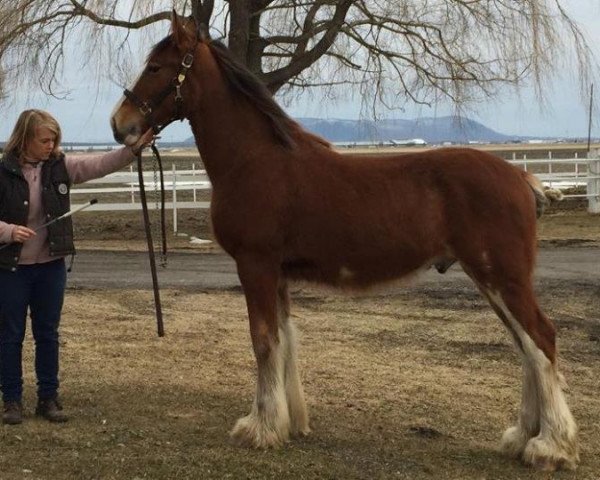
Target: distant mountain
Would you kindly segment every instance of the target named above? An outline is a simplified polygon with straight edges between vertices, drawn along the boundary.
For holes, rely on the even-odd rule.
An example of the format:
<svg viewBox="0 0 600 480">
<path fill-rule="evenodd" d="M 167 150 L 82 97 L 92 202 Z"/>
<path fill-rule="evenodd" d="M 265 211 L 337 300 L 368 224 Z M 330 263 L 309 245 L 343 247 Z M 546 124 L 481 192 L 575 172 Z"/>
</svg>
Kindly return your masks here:
<svg viewBox="0 0 600 480">
<path fill-rule="evenodd" d="M 493 130 L 480 123 L 465 117 L 449 116 L 431 118 L 421 118 L 413 120 L 398 119 L 373 121 L 369 120 L 342 120 L 332 119 L 302 118 L 296 119 L 307 129 L 324 137 L 333 142 L 368 141 L 372 142 L 398 140 L 406 140 L 416 138 L 422 139 L 429 143 L 436 143 L 451 142 L 455 143 L 482 142 L 504 142 L 515 138 L 514 136 L 504 135 Z"/>
<path fill-rule="evenodd" d="M 351 120 L 335 119 L 301 118 L 295 119 L 307 129 L 323 137 L 332 142 L 388 142 L 394 140 L 402 141 L 416 138 L 424 140 L 428 143 L 433 143 L 437 144 L 445 142 L 459 143 L 478 142 L 486 143 L 491 142 L 504 142 L 520 138 L 499 133 L 474 120 L 465 117 L 449 116 L 430 118 L 422 118 L 411 120 L 402 119 L 384 120 Z M 194 143 L 194 138 L 190 137 L 184 143 Z"/>
</svg>

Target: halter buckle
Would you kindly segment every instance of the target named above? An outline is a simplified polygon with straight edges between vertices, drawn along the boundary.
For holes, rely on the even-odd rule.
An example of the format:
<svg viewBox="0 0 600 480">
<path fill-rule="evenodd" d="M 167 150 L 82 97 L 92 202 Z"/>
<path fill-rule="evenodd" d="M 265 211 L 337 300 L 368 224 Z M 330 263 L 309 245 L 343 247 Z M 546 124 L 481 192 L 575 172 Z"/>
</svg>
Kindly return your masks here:
<svg viewBox="0 0 600 480">
<path fill-rule="evenodd" d="M 189 69 L 192 66 L 194 58 L 193 54 L 189 53 L 187 53 L 184 57 L 181 64 L 185 69 Z"/>
<path fill-rule="evenodd" d="M 139 107 L 139 111 L 145 116 L 149 116 L 152 112 L 152 108 L 150 106 L 147 102 L 143 102 Z"/>
</svg>

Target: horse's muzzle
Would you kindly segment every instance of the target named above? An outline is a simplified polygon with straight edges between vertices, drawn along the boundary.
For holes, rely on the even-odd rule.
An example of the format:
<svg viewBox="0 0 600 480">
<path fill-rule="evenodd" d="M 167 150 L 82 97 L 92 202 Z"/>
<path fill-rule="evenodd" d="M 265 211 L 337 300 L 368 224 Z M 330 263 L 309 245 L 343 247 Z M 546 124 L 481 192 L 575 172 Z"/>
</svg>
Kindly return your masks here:
<svg viewBox="0 0 600 480">
<path fill-rule="evenodd" d="M 142 131 L 141 126 L 134 123 L 127 125 L 118 125 L 114 115 L 110 121 L 113 134 L 114 138 L 118 143 L 127 145 L 131 145 L 138 141 L 141 135 Z"/>
</svg>

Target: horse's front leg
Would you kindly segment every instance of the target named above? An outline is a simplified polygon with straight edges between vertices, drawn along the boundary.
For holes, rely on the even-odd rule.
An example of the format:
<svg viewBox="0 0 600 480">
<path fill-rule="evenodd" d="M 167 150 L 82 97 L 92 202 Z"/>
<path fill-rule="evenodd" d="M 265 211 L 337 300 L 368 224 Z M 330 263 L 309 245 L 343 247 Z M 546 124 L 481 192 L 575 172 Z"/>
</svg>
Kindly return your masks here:
<svg viewBox="0 0 600 480">
<path fill-rule="evenodd" d="M 296 331 L 290 316 L 290 300 L 287 285 L 285 281 L 281 280 L 279 285 L 278 294 L 278 312 L 280 344 L 284 360 L 284 370 L 285 388 L 290 420 L 290 431 L 292 436 L 299 435 L 308 435 L 310 431 L 308 415 L 304 394 L 297 366 L 297 348 Z"/>
<path fill-rule="evenodd" d="M 290 421 L 285 389 L 285 338 L 280 338 L 278 320 L 278 301 L 279 265 L 267 258 L 254 257 L 237 258 L 238 272 L 246 298 L 252 342 L 257 364 L 257 381 L 256 396 L 250 414 L 239 419 L 231 433 L 233 441 L 238 445 L 258 448 L 277 447 L 289 439 Z"/>
</svg>

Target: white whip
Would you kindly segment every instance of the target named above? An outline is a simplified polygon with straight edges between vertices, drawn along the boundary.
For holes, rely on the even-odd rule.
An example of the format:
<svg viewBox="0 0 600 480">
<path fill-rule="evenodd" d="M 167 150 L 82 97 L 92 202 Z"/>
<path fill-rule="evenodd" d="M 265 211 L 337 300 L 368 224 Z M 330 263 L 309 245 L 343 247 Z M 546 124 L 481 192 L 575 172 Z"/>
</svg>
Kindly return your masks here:
<svg viewBox="0 0 600 480">
<path fill-rule="evenodd" d="M 73 209 L 72 209 L 64 214 L 51 220 L 36 228 L 35 231 L 37 231 L 47 226 L 56 222 L 64 219 L 76 213 L 97 203 L 97 199 L 93 199 L 88 202 Z"/>
<path fill-rule="evenodd" d="M 36 228 L 34 231 L 37 231 L 54 223 L 64 219 L 76 213 L 97 203 L 97 199 L 93 199 L 88 202 L 73 209 L 72 209 L 64 214 L 51 220 Z M 8 242 L 10 243 L 0 244 L 0 250 L 1 250 L 17 242 Z"/>
</svg>

